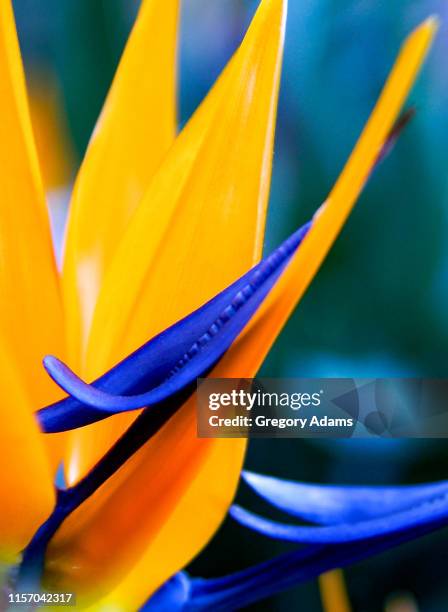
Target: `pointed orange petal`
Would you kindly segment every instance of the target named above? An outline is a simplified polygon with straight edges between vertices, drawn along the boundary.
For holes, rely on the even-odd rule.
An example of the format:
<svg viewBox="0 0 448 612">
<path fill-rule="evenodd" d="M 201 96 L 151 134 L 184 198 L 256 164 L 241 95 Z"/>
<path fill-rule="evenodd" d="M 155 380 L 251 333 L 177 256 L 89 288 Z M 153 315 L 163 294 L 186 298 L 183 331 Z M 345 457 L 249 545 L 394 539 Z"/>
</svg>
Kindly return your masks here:
<svg viewBox="0 0 448 612">
<path fill-rule="evenodd" d="M 150 178 L 174 139 L 176 122 L 175 81 L 175 62 L 177 31 L 178 0 L 144 0 L 89 146 L 75 186 L 69 217 L 63 276 L 63 284 L 68 325 L 69 352 L 72 363 L 76 365 L 81 345 L 86 338 L 98 291 L 105 271 L 132 213 L 139 202 Z"/>
<path fill-rule="evenodd" d="M 251 377 L 258 369 L 296 304 L 301 298 L 317 272 L 325 256 L 342 228 L 374 165 L 378 154 L 404 103 L 427 53 L 437 27 L 436 19 L 429 18 L 409 36 L 402 48 L 375 108 L 347 163 L 325 203 L 318 212 L 311 228 L 303 243 L 270 295 L 250 324 L 224 358 L 224 362 L 228 363 L 237 376 Z"/>
<path fill-rule="evenodd" d="M 63 345 L 62 311 L 59 294 L 58 278 L 54 260 L 48 217 L 33 138 L 27 102 L 24 77 L 12 10 L 9 0 L 0 3 L 0 240 L 0 333 L 20 366 L 27 392 L 35 409 L 55 399 L 58 393 L 48 379 L 41 364 L 43 356 L 50 352 L 65 353 Z"/>
<path fill-rule="evenodd" d="M 152 182 L 128 229 L 106 276 L 100 295 L 90 338 L 86 376 L 94 377 L 164 328 L 200 305 L 242 273 L 260 256 L 270 178 L 271 159 L 283 37 L 284 16 L 283 3 L 278 0 L 264 0 L 240 49 L 218 83 L 179 138 Z M 92 426 L 74 434 L 68 476 L 71 481 L 89 468 L 107 449 L 133 417 L 129 415 Z"/>
<path fill-rule="evenodd" d="M 44 445 L 43 437 L 40 433 L 32 413 L 32 407 L 24 391 L 25 386 L 19 374 L 20 369 L 6 349 L 2 340 L 0 347 L 0 478 L 2 489 L 2 499 L 0 505 L 0 562 L 17 562 L 17 556 L 50 513 L 54 504 L 54 492 L 48 459 Z"/>
</svg>

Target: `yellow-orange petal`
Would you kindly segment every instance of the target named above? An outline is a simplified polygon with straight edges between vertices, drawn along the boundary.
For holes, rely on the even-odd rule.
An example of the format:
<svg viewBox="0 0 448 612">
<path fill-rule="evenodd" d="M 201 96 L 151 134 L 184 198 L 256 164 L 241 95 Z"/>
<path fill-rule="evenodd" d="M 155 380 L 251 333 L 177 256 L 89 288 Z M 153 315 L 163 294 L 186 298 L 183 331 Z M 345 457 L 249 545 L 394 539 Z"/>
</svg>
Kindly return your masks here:
<svg viewBox="0 0 448 612">
<path fill-rule="evenodd" d="M 10 0 L 5 0 L 0 3 L 0 246 L 0 331 L 20 368 L 26 391 L 32 401 L 29 405 L 36 409 L 60 396 L 42 367 L 42 358 L 48 353 L 64 354 L 62 314 L 58 277 L 54 260 L 48 217 L 32 132 L 25 87 L 25 81 Z"/>
<path fill-rule="evenodd" d="M 122 468 L 104 488 L 90 499 L 70 517 L 51 543 L 47 553 L 45 584 L 51 589 L 70 588 L 77 592 L 79 602 L 84 606 L 92 605 L 93 610 L 114 608 L 129 611 L 139 609 L 152 591 L 172 573 L 186 564 L 210 538 L 224 517 L 236 487 L 245 451 L 245 441 L 196 439 L 195 401 L 193 397 L 174 418 L 169 427 L 163 429 Z M 105 596 L 100 605 L 96 599 Z M 132 566 L 131 577 L 126 575 Z M 207 498 L 201 494 L 207 490 Z"/>
<path fill-rule="evenodd" d="M 69 356 L 72 364 L 78 367 L 80 352 L 87 335 L 99 288 L 105 271 L 132 213 L 139 202 L 150 178 L 174 140 L 176 125 L 175 63 L 177 34 L 178 0 L 143 0 L 139 13 L 87 151 L 75 185 L 69 216 L 63 272 L 63 284 L 68 332 Z"/>
<path fill-rule="evenodd" d="M 155 177 L 134 216 L 106 276 L 98 302 L 89 343 L 85 375 L 89 378 L 95 377 L 152 336 L 196 308 L 223 288 L 254 263 L 260 256 L 269 188 L 274 129 L 283 42 L 285 9 L 281 0 L 263 0 L 242 45 L 223 75 L 178 139 Z M 134 416 L 127 415 L 74 432 L 67 475 L 71 482 L 88 469 L 105 451 Z"/>
<path fill-rule="evenodd" d="M 25 385 L 21 375 L 19 366 L 8 351 L 2 338 L 0 346 L 0 477 L 2 496 L 0 504 L 0 563 L 17 562 L 17 555 L 26 545 L 38 528 L 51 512 L 55 500 L 51 472 L 42 434 L 39 431 L 32 413 L 32 407 L 25 391 Z"/>
</svg>

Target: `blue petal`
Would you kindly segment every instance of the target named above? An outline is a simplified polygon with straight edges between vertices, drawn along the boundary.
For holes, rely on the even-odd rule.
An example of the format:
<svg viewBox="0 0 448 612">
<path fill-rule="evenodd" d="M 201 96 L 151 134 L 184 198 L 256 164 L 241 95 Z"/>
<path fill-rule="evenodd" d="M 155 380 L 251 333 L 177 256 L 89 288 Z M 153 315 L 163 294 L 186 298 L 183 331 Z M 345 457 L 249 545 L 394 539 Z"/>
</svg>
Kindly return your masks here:
<svg viewBox="0 0 448 612">
<path fill-rule="evenodd" d="M 426 500 L 408 509 L 385 516 L 370 519 L 319 527 L 309 526 L 300 526 L 273 521 L 257 515 L 235 505 L 230 510 L 230 515 L 241 524 L 266 536 L 279 540 L 297 543 L 322 544 L 344 543 L 359 540 L 363 540 L 400 532 L 438 522 L 446 522 L 448 518 L 448 491 L 437 495 L 429 496 Z"/>
<path fill-rule="evenodd" d="M 401 532 L 364 541 L 335 545 L 311 546 L 290 552 L 225 577 L 214 579 L 194 579 L 191 583 L 190 598 L 182 610 L 187 611 L 213 610 L 215 612 L 221 612 L 239 609 L 298 584 L 308 581 L 329 570 L 346 566 L 377 554 L 415 538 L 424 535 L 437 528 L 446 524 L 434 521 L 419 527 L 411 527 Z"/>
<path fill-rule="evenodd" d="M 54 357 L 47 357 L 43 362 L 50 376 L 68 393 L 72 396 L 39 411 L 37 416 L 44 432 L 59 432 L 89 424 L 120 412 L 157 405 L 184 389 L 208 372 L 221 357 L 252 317 L 270 291 L 305 236 L 312 223 L 308 223 L 291 236 L 269 256 L 238 280 L 203 306 L 154 338 L 90 385 L 83 382 L 66 366 Z"/>
<path fill-rule="evenodd" d="M 259 495 L 273 506 L 293 516 L 312 522 L 327 525 L 357 521 L 383 516 L 403 510 L 409 509 L 417 504 L 435 496 L 448 492 L 448 482 L 440 482 L 410 486 L 383 486 L 379 487 L 369 486 L 348 486 L 314 485 L 286 480 L 245 471 L 242 475 L 246 483 Z"/>
</svg>

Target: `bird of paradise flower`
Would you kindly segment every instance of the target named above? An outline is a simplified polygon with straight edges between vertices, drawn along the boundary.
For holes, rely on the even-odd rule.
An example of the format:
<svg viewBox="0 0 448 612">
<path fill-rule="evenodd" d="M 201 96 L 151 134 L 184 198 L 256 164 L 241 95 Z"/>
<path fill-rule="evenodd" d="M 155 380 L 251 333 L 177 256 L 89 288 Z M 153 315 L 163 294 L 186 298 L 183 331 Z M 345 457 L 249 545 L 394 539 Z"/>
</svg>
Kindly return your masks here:
<svg viewBox="0 0 448 612">
<path fill-rule="evenodd" d="M 244 473 L 245 480 L 261 495 L 281 510 L 324 527 L 304 527 L 271 522 L 234 505 L 231 516 L 265 535 L 308 545 L 294 552 L 232 576 L 214 580 L 193 579 L 180 570 L 207 544 L 229 510 L 242 469 L 245 441 L 196 438 L 194 383 L 198 376 L 253 377 L 289 315 L 305 291 L 338 234 L 383 149 L 435 32 L 435 20 L 429 19 L 412 33 L 401 51 L 378 102 L 344 170 L 317 215 L 260 262 L 270 178 L 276 110 L 286 14 L 286 0 L 263 0 L 240 47 L 186 127 L 176 137 L 175 70 L 178 0 L 144 0 L 75 184 L 68 222 L 62 271 L 57 270 L 26 100 L 25 84 L 10 2 L 0 3 L 0 43 L 2 180 L 0 184 L 0 267 L 1 447 L 0 465 L 4 495 L 0 512 L 0 553 L 3 564 L 21 564 L 13 587 L 76 591 L 80 609 L 137 610 L 149 597 L 148 609 L 232 609 L 435 528 L 445 522 L 444 483 L 408 489 L 405 504 L 400 490 L 320 488 Z M 55 488 L 55 471 L 63 460 L 67 487 Z M 386 496 L 390 502 L 376 512 L 366 505 Z M 41 367 L 43 357 L 47 372 L 69 396 L 66 400 Z"/>
</svg>

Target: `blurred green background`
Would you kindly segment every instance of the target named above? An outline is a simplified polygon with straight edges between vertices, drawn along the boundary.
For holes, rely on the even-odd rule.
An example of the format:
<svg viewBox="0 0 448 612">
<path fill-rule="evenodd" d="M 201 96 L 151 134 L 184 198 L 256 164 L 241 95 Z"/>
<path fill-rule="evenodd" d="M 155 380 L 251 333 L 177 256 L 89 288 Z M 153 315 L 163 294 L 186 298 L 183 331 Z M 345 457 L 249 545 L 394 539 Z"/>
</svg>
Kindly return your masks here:
<svg viewBox="0 0 448 612">
<path fill-rule="evenodd" d="M 441 0 L 290 0 L 266 249 L 270 249 L 297 226 L 309 218 L 328 193 L 371 110 L 403 38 L 423 18 L 434 12 L 443 20 L 434 48 L 409 102 L 418 111 L 392 153 L 375 174 L 331 254 L 264 365 L 265 376 L 446 376 L 448 277 L 447 220 L 448 66 L 448 4 Z M 99 112 L 139 3 L 131 0 L 16 0 L 15 8 L 41 153 L 47 159 L 47 186 L 63 203 Z M 352 483 L 381 483 L 416 482 L 448 476 L 447 445 L 444 441 L 337 441 L 261 440 L 251 442 L 247 463 L 252 470 L 309 481 Z M 240 41 L 257 4 L 252 0 L 183 0 L 179 57 L 180 127 L 186 122 Z M 345 572 L 354 611 L 383 611 L 390 594 L 404 591 L 413 595 L 420 611 L 439 612 L 448 609 L 448 587 L 444 572 L 448 559 L 446 533 L 402 547 Z M 200 575 L 216 575 L 235 570 L 285 549 L 227 522 L 212 543 L 190 569 Z M 256 606 L 256 610 L 321 610 L 317 585 L 309 583 Z M 265 509 L 243 489 L 241 499 L 255 509 Z"/>
</svg>

